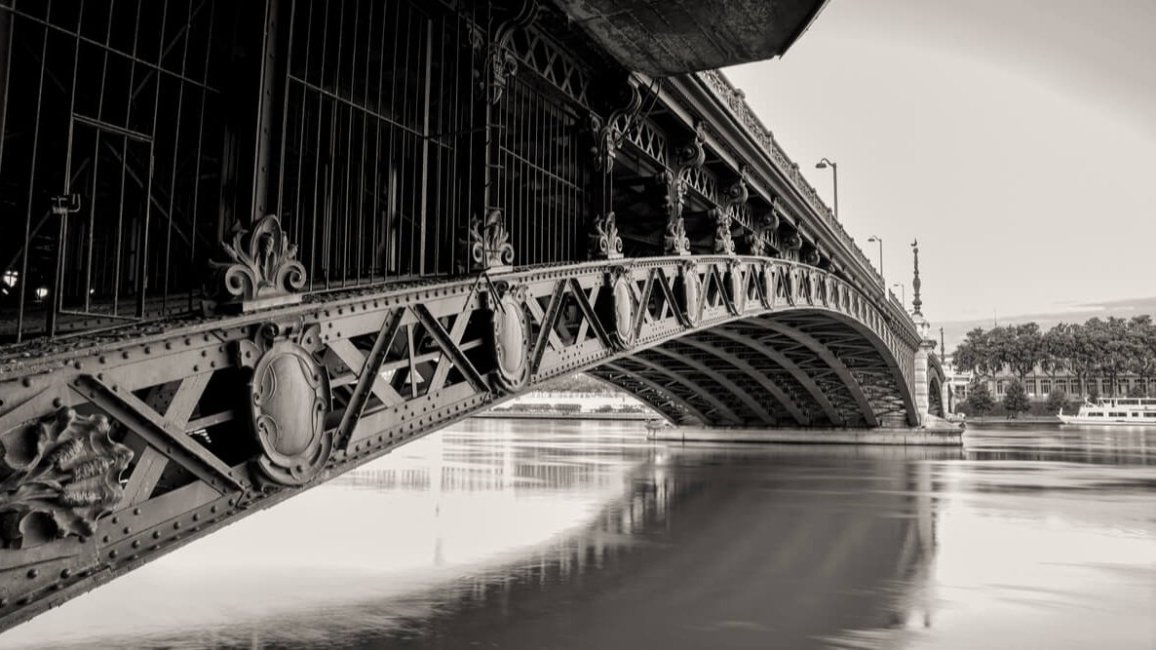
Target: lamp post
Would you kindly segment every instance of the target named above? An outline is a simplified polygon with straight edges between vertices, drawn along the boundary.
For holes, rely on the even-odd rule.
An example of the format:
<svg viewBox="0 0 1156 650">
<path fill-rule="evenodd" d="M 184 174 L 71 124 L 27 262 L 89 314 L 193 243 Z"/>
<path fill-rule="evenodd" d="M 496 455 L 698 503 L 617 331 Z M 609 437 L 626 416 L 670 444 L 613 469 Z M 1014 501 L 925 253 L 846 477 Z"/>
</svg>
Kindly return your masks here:
<svg viewBox="0 0 1156 650">
<path fill-rule="evenodd" d="M 839 217 L 838 202 L 837 164 L 824 157 L 816 164 L 816 168 L 820 169 L 831 168 L 833 175 L 834 214 L 836 219 Z"/>
<path fill-rule="evenodd" d="M 880 237 L 872 235 L 867 241 L 869 242 L 874 242 L 878 244 L 879 256 L 879 273 L 881 281 L 885 284 L 883 273 L 883 241 Z"/>
<path fill-rule="evenodd" d="M 901 289 L 901 303 L 903 306 L 904 310 L 906 310 L 905 285 L 906 284 L 900 283 L 895 283 L 890 286 L 894 287 L 892 288 L 897 287 Z"/>
</svg>

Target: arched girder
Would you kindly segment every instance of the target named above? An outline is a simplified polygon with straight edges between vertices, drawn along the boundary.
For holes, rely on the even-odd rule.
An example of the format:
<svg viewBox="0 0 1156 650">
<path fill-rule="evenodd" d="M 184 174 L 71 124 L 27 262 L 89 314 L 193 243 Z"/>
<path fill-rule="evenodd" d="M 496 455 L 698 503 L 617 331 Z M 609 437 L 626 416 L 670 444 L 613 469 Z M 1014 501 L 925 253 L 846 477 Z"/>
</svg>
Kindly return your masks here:
<svg viewBox="0 0 1156 650">
<path fill-rule="evenodd" d="M 810 375 L 796 363 L 780 352 L 765 345 L 761 345 L 738 332 L 724 327 L 720 327 L 710 331 L 716 335 L 721 336 L 747 347 L 778 365 L 791 375 L 817 403 L 831 423 L 837 425 L 845 424 L 845 420 L 832 403 L 826 394 Z"/>
<path fill-rule="evenodd" d="M 711 419 L 698 407 L 688 401 L 675 391 L 656 382 L 617 363 L 607 363 L 592 371 L 597 372 L 602 367 L 627 376 L 631 380 L 662 396 L 670 402 L 681 408 L 704 424 L 710 423 Z M 658 408 L 655 401 L 644 397 L 644 401 L 672 420 L 676 419 L 667 407 Z M 605 380 L 613 384 L 613 379 L 601 378 Z"/>
<path fill-rule="evenodd" d="M 908 424 L 912 426 L 919 426 L 919 417 L 912 390 L 894 352 L 864 323 L 857 319 L 838 312 L 830 311 L 815 312 L 831 321 L 847 326 L 872 347 L 881 361 L 885 364 L 893 380 L 906 413 Z M 805 312 L 794 312 L 797 314 Z"/>
<path fill-rule="evenodd" d="M 743 322 L 748 324 L 781 334 L 808 348 L 818 356 L 835 372 L 854 399 L 866 423 L 870 427 L 878 426 L 879 421 L 870 402 L 849 369 L 827 346 L 817 339 L 786 324 L 762 318 L 754 318 Z"/>
<path fill-rule="evenodd" d="M 741 387 L 721 373 L 709 367 L 697 360 L 682 354 L 672 351 L 661 346 L 651 348 L 652 351 L 677 361 L 708 377 L 724 390 L 732 394 L 738 399 L 768 426 L 772 426 L 777 423 L 775 417 L 769 412 Z"/>
<path fill-rule="evenodd" d="M 726 418 L 730 420 L 732 424 L 741 424 L 743 420 L 734 410 L 718 398 L 708 389 L 681 374 L 654 362 L 637 356 L 631 356 L 612 363 L 615 367 L 622 368 L 622 363 L 626 362 L 639 364 L 656 373 L 660 374 L 690 390 L 692 394 L 707 401 Z M 712 423 L 712 418 L 703 416 L 704 425 Z M 685 398 L 679 397 L 685 403 Z M 667 388 L 666 391 L 674 393 Z"/>
<path fill-rule="evenodd" d="M 635 398 L 643 401 L 666 419 L 673 422 L 680 422 L 684 414 L 688 413 L 702 423 L 710 422 L 709 418 L 695 406 L 665 386 L 637 374 L 614 363 L 606 363 L 587 372 L 593 379 L 616 389 L 628 391 Z M 638 385 L 626 385 L 630 383 Z M 687 412 L 681 412 L 680 408 Z"/>
<path fill-rule="evenodd" d="M 741 371 L 766 390 L 791 416 L 801 426 L 810 425 L 810 419 L 784 390 L 763 372 L 727 351 L 705 342 L 689 337 L 676 340 L 678 343 L 691 346 L 710 354 Z"/>
</svg>

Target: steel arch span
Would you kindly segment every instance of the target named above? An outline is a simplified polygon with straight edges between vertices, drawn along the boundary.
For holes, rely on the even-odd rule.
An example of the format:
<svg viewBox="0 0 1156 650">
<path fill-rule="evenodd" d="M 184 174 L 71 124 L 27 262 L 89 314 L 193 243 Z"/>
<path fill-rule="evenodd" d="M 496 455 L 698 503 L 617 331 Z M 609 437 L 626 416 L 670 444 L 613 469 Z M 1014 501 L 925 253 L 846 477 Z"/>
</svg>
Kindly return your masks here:
<svg viewBox="0 0 1156 650">
<path fill-rule="evenodd" d="M 0 371 L 0 443 L 7 500 L 0 505 L 0 626 L 12 625 L 245 515 L 283 500 L 419 437 L 567 373 L 585 370 L 638 396 L 673 422 L 770 427 L 869 427 L 920 423 L 911 388 L 919 339 L 909 322 L 894 322 L 848 283 L 818 268 L 770 257 L 682 256 L 579 263 L 482 274 L 469 279 L 308 296 L 305 302 L 246 314 L 156 322 L 67 340 L 40 340 L 13 351 Z"/>
</svg>

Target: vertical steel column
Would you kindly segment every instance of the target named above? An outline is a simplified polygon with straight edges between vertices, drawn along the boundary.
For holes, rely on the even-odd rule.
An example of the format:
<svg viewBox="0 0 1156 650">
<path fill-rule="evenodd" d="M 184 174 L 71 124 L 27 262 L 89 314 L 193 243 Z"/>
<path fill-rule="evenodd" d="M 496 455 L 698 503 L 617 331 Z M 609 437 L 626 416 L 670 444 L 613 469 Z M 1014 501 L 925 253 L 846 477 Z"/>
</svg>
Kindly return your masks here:
<svg viewBox="0 0 1156 650">
<path fill-rule="evenodd" d="M 276 87 L 278 54 L 277 49 L 277 38 L 279 7 L 282 0 L 266 0 L 263 27 L 262 53 L 259 80 L 259 93 L 256 106 L 256 123 L 254 143 L 254 159 L 251 184 L 252 192 L 250 213 L 248 218 L 251 224 L 266 214 L 270 158 L 271 136 L 274 117 L 273 113 L 274 99 L 273 94 Z"/>
</svg>

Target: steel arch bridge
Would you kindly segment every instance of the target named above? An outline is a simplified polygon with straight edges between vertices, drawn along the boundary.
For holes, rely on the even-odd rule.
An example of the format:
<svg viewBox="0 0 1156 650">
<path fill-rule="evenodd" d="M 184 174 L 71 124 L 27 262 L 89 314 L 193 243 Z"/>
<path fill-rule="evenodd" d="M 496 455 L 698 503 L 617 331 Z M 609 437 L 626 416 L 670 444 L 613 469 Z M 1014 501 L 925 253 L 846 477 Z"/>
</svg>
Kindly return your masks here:
<svg viewBox="0 0 1156 650">
<path fill-rule="evenodd" d="M 748 30 L 749 15 L 708 0 L 681 9 L 752 42 L 742 57 L 715 47 L 715 33 L 670 35 L 644 6 L 629 0 L 471 2 L 276 0 L 253 2 L 167 0 L 55 10 L 0 0 L 0 201 L 22 224 L 0 247 L 0 476 L 0 628 L 8 627 L 259 509 L 271 506 L 419 437 L 566 374 L 582 371 L 634 394 L 674 424 L 767 429 L 890 430 L 919 427 L 941 409 L 942 372 L 925 337 L 774 138 L 716 66 L 781 54 L 816 15 L 823 2 L 782 2 L 764 30 Z M 590 9 L 630 13 L 665 46 L 644 52 L 613 24 L 580 13 Z"/>
</svg>

